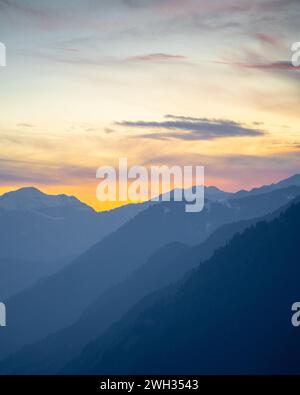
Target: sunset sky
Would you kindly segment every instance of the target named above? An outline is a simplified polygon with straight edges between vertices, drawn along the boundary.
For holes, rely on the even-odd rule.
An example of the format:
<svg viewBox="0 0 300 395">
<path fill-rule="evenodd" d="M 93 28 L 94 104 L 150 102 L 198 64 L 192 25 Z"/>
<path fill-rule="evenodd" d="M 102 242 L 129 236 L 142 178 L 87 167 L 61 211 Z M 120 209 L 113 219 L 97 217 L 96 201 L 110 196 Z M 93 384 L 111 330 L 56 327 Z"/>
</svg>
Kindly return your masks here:
<svg viewBox="0 0 300 395">
<path fill-rule="evenodd" d="M 291 44 L 300 40 L 300 0 L 48 0 L 0 0 L 0 41 L 7 46 L 7 67 L 0 67 L 0 194 L 24 186 L 35 186 L 48 193 L 69 193 L 100 210 L 111 206 L 96 201 L 96 171 L 99 166 L 117 165 L 119 157 L 128 157 L 129 165 L 204 165 L 206 169 L 206 183 L 231 191 L 273 182 L 300 172 L 300 71 L 291 65 Z"/>
</svg>

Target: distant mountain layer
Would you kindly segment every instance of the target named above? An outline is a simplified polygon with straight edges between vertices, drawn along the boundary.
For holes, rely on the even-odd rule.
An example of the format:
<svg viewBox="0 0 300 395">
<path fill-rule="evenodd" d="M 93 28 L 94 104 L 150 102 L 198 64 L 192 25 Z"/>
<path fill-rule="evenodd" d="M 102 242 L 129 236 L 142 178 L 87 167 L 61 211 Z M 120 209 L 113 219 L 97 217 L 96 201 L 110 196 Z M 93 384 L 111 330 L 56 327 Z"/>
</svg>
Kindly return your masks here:
<svg viewBox="0 0 300 395">
<path fill-rule="evenodd" d="M 142 301 L 103 336 L 92 342 L 79 357 L 69 364 L 64 373 L 87 374 L 300 374 L 300 359 L 299 350 L 300 342 L 299 329 L 291 325 L 292 303 L 299 301 L 300 255 L 299 245 L 300 241 L 300 203 L 296 203 L 276 219 L 269 222 L 263 221 L 245 231 L 243 234 L 237 234 L 228 245 L 217 251 L 211 259 L 201 264 L 187 280 L 162 291 L 159 295 L 153 294 Z"/>
<path fill-rule="evenodd" d="M 23 188 L 0 196 L 0 258 L 32 262 L 67 261 L 77 256 L 117 229 L 139 213 L 153 204 L 153 202 L 148 202 L 141 204 L 132 204 L 110 211 L 98 213 L 88 206 L 72 196 L 62 195 L 48 195 L 35 188 Z M 296 175 L 278 183 L 247 191 L 240 191 L 234 194 L 225 192 L 213 186 L 205 187 L 205 198 L 211 202 L 222 202 L 269 192 L 293 186 L 300 186 L 300 175 Z"/>
<path fill-rule="evenodd" d="M 97 213 L 90 207 L 84 204 L 74 197 L 63 195 L 47 195 L 34 188 L 23 188 L 17 191 L 4 194 L 0 198 L 0 300 L 6 299 L 33 285 L 38 280 L 54 273 L 62 268 L 79 255 L 149 206 L 149 203 L 129 205 L 107 212 Z"/>
<path fill-rule="evenodd" d="M 250 190 L 251 191 L 242 190 L 230 196 L 232 198 L 237 198 L 264 193 L 267 193 L 276 190 L 290 187 L 291 186 L 300 186 L 300 174 L 297 174 L 292 176 L 277 183 L 266 185 Z"/>
<path fill-rule="evenodd" d="M 0 301 L 5 300 L 9 298 L 32 285 L 44 276 L 53 274 L 59 270 L 69 262 L 67 260 L 55 261 L 49 263 L 45 263 L 34 261 L 27 261 L 16 259 L 1 258 L 0 261 Z"/>
<path fill-rule="evenodd" d="M 129 221 L 116 231 L 105 238 L 84 254 L 69 264 L 66 268 L 7 301 L 7 309 L 10 313 L 10 324 L 1 334 L 2 343 L 0 349 L 0 357 L 5 358 L 11 353 L 17 351 L 26 344 L 33 343 L 76 322 L 82 313 L 105 292 L 130 276 L 136 270 L 142 267 L 156 250 L 171 242 L 176 242 L 194 245 L 201 243 L 217 229 L 222 225 L 237 221 L 255 218 L 269 213 L 290 202 L 295 197 L 300 195 L 300 187 L 292 187 L 265 194 L 227 201 L 207 201 L 203 212 L 190 214 L 184 211 L 184 202 L 171 202 L 152 205 Z"/>
<path fill-rule="evenodd" d="M 47 262 L 70 259 L 80 254 L 107 235 L 112 232 L 142 210 L 146 208 L 148 204 L 138 204 L 126 206 L 109 212 L 97 213 L 90 207 L 84 204 L 74 197 L 63 195 L 47 195 L 34 188 L 23 188 L 17 191 L 10 192 L 0 196 L 0 259 L 23 260 L 33 262 Z"/>
</svg>

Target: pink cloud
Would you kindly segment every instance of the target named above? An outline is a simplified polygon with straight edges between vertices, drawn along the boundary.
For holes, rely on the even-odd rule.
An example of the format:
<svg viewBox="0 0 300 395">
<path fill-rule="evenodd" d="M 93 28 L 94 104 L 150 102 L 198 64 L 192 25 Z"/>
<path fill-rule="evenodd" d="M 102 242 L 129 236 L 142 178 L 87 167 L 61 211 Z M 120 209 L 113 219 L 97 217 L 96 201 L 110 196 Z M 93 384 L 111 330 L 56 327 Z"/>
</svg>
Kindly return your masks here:
<svg viewBox="0 0 300 395">
<path fill-rule="evenodd" d="M 127 58 L 128 61 L 139 61 L 144 62 L 142 61 L 149 62 L 147 61 L 157 62 L 168 61 L 166 62 L 173 61 L 182 61 L 187 59 L 185 56 L 181 55 L 176 55 L 161 53 L 154 53 L 156 54 L 152 54 L 140 55 Z"/>
<path fill-rule="evenodd" d="M 300 70 L 300 66 L 293 66 L 291 62 L 289 61 L 279 61 L 264 63 L 257 63 L 237 62 L 215 61 L 213 63 L 227 65 L 244 69 L 268 70 L 271 71 L 298 71 Z"/>
<path fill-rule="evenodd" d="M 282 45 L 282 43 L 280 39 L 276 37 L 272 36 L 268 34 L 262 33 L 256 33 L 255 36 L 261 43 L 273 46 L 273 47 L 280 48 Z"/>
</svg>

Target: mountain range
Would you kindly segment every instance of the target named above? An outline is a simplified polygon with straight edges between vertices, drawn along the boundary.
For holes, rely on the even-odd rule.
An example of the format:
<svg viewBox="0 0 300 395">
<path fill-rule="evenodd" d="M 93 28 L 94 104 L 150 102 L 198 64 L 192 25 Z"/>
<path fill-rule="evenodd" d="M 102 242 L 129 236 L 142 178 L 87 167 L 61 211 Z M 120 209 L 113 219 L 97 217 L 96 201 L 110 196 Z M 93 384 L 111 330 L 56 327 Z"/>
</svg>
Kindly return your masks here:
<svg viewBox="0 0 300 395">
<path fill-rule="evenodd" d="M 41 278 L 59 271 L 76 257 L 110 233 L 114 231 L 147 207 L 151 203 L 137 204 L 132 204 L 110 211 L 98 213 L 93 209 L 72 196 L 60 195 L 48 195 L 35 188 L 23 188 L 16 191 L 10 192 L 0 196 L 0 299 L 6 299 L 29 287 Z"/>
<path fill-rule="evenodd" d="M 128 323 L 127 316 L 136 318 L 155 300 L 158 304 L 165 292 L 175 294 L 192 275 L 201 262 L 213 260 L 220 248 L 225 248 L 231 238 L 262 221 L 268 224 L 275 221 L 300 195 L 300 176 L 296 176 L 269 188 L 264 186 L 262 191 L 243 191 L 235 194 L 223 192 L 213 187 L 206 188 L 206 199 L 204 209 L 201 213 L 186 214 L 184 210 L 184 202 L 162 202 L 154 205 L 150 202 L 143 205 L 124 207 L 125 211 L 131 208 L 131 217 L 115 230 L 109 233 L 92 247 L 52 275 L 47 276 L 27 289 L 6 300 L 10 324 L 0 332 L 0 358 L 5 361 L 0 365 L 0 372 L 28 374 L 36 373 L 47 374 L 62 372 L 80 373 L 90 371 L 102 373 L 102 350 L 105 344 L 105 352 L 115 354 L 107 337 L 117 344 L 119 340 L 124 337 Z M 43 215 L 58 216 L 61 209 L 61 199 L 53 199 L 51 203 L 41 204 L 29 202 L 21 210 L 22 200 L 12 203 L 4 202 L 2 209 L 8 211 L 33 211 Z M 119 371 L 127 372 L 129 365 L 118 363 Z M 95 343 L 99 345 L 97 355 L 90 352 Z M 77 210 L 77 204 L 69 202 L 73 210 Z M 9 272 L 7 262 L 5 272 Z"/>
<path fill-rule="evenodd" d="M 218 229 L 201 244 L 191 247 L 181 243 L 170 243 L 155 252 L 143 266 L 122 282 L 112 287 L 97 298 L 97 300 L 89 306 L 74 324 L 48 336 L 40 341 L 25 347 L 4 361 L 1 368 L 10 373 L 34 374 L 58 374 L 71 359 L 78 357 L 85 346 L 93 340 L 101 336 L 114 322 L 118 320 L 140 300 L 152 293 L 160 294 L 159 290 L 179 281 L 181 278 L 189 276 L 189 272 L 199 265 L 201 260 L 208 260 L 217 249 L 224 246 L 235 234 L 239 233 L 261 221 L 270 221 L 277 217 L 290 206 L 291 203 L 286 206 L 280 208 L 274 212 L 263 217 L 233 223 L 222 226 Z M 300 200 L 300 197 L 295 200 Z"/>
<path fill-rule="evenodd" d="M 128 205 L 111 211 L 98 213 L 93 209 L 72 196 L 60 195 L 48 195 L 35 188 L 23 188 L 16 191 L 6 193 L 0 197 L 0 230 L 1 234 L 0 245 L 0 258 L 17 259 L 39 261 L 52 261 L 75 257 L 87 249 L 123 224 L 147 206 L 142 204 Z"/>
<path fill-rule="evenodd" d="M 187 278 L 157 294 L 148 296 L 131 310 L 107 332 L 88 345 L 80 356 L 68 364 L 63 373 L 76 374 L 221 374 L 299 374 L 300 359 L 298 350 L 300 345 L 299 330 L 291 324 L 291 308 L 294 302 L 299 300 L 300 253 L 299 246 L 300 202 L 292 205 L 277 218 L 269 222 L 261 221 L 240 234 L 235 235 L 229 244 L 215 252 L 212 258 L 203 262 Z"/>
</svg>

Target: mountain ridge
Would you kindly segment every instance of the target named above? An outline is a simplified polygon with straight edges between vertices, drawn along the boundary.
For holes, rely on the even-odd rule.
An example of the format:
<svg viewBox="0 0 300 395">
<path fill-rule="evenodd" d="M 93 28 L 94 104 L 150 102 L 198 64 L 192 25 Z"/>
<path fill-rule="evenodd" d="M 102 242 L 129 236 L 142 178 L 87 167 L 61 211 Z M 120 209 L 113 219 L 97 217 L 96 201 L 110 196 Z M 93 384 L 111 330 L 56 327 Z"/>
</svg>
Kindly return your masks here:
<svg viewBox="0 0 300 395">
<path fill-rule="evenodd" d="M 4 358 L 10 353 L 15 352 L 24 345 L 34 342 L 75 322 L 83 311 L 102 293 L 113 285 L 118 283 L 139 267 L 143 265 L 153 252 L 169 242 L 176 241 L 191 245 L 197 244 L 204 240 L 216 229 L 222 225 L 243 219 L 248 219 L 273 211 L 289 202 L 291 197 L 300 195 L 300 187 L 292 187 L 276 191 L 266 194 L 233 200 L 226 202 L 206 202 L 206 206 L 202 212 L 191 215 L 186 214 L 184 208 L 184 202 L 166 202 L 150 206 L 121 227 L 117 231 L 106 237 L 58 273 L 44 280 L 28 290 L 17 295 L 6 302 L 10 315 L 11 324 L 10 329 L 6 328 L 6 336 L 3 331 L 4 343 L 0 350 L 0 358 Z M 34 321 L 40 321 L 39 326 L 31 327 Z M 14 328 L 23 327 L 22 334 Z M 53 321 L 52 316 L 57 317 Z"/>
<path fill-rule="evenodd" d="M 0 196 L 0 208 L 7 210 L 29 210 L 43 208 L 67 207 L 70 206 L 78 209 L 95 210 L 91 207 L 82 202 L 76 197 L 63 194 L 53 195 L 47 194 L 34 187 L 24 187 L 13 191 L 7 192 Z"/>
<path fill-rule="evenodd" d="M 50 335 L 38 342 L 25 347 L 0 364 L 0 371 L 12 374 L 57 374 L 62 370 L 68 373 L 67 367 L 74 359 L 80 364 L 80 353 L 95 339 L 100 336 L 104 338 L 114 327 L 113 323 L 123 319 L 122 314 L 128 315 L 126 311 L 136 311 L 137 307 L 154 296 L 165 293 L 164 288 L 174 287 L 174 281 L 179 283 L 193 274 L 200 262 L 209 259 L 216 250 L 226 245 L 233 236 L 262 221 L 270 221 L 277 217 L 289 207 L 300 200 L 299 196 L 295 201 L 263 217 L 227 224 L 219 228 L 201 244 L 194 247 L 181 246 L 177 243 L 170 243 L 155 252 L 149 259 L 146 264 L 121 283 L 110 289 L 99 297 L 81 316 L 73 325 Z M 101 322 L 97 318 L 100 314 L 102 318 Z"/>
<path fill-rule="evenodd" d="M 274 374 L 299 374 L 299 361 L 298 348 L 300 344 L 298 332 L 291 324 L 291 305 L 300 298 L 298 281 L 300 274 L 299 257 L 300 259 L 299 244 L 300 205 L 299 200 L 270 222 L 262 221 L 234 236 L 230 243 L 218 250 L 208 261 L 201 263 L 185 281 L 166 290 L 161 299 L 156 298 L 142 306 L 143 302 L 136 306 L 137 312 L 130 311 L 103 336 L 90 343 L 81 355 L 63 370 L 62 374 Z"/>
</svg>

